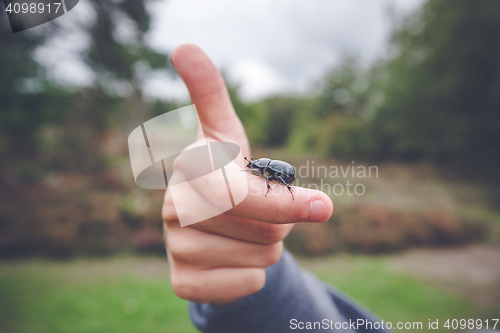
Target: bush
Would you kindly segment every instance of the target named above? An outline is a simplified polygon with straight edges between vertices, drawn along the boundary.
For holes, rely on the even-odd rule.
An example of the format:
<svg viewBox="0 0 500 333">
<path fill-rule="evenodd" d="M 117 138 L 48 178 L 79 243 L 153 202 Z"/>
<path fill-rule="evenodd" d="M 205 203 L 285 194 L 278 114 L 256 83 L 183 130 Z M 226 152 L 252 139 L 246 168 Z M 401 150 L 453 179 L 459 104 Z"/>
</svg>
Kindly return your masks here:
<svg viewBox="0 0 500 333">
<path fill-rule="evenodd" d="M 78 255 L 103 255 L 132 249 L 143 252 L 165 253 L 162 237 L 160 209 L 163 195 L 162 191 L 134 191 L 135 183 L 128 184 L 122 180 L 120 185 L 115 178 L 112 183 L 104 183 L 98 173 L 94 177 L 75 174 L 54 174 L 49 177 L 45 177 L 44 181 L 33 184 L 12 185 L 2 184 L 0 190 L 0 257 L 16 257 L 32 255 L 66 258 Z M 109 173 L 119 174 L 118 170 L 108 170 Z"/>
<path fill-rule="evenodd" d="M 372 124 L 378 136 L 379 145 L 383 147 L 382 155 L 394 158 L 425 158 L 476 176 L 498 180 L 500 140 L 500 98 L 500 45 L 497 41 L 500 30 L 500 16 L 491 14 L 500 11 L 500 1 L 466 1 L 436 0 L 426 2 L 422 12 L 408 20 L 393 36 L 393 44 L 398 53 L 386 66 L 389 75 L 381 87 L 385 97 L 384 101 L 377 109 Z"/>
<path fill-rule="evenodd" d="M 479 240 L 485 237 L 489 229 L 489 225 L 480 221 L 460 220 L 448 212 L 434 211 L 422 212 L 404 211 L 381 206 L 374 206 L 362 204 L 356 204 L 351 207 L 338 209 L 329 221 L 324 224 L 301 224 L 296 226 L 286 241 L 287 246 L 292 252 L 308 255 L 322 255 L 336 251 L 371 253 L 389 252 L 423 246 L 440 246 L 457 245 Z"/>
<path fill-rule="evenodd" d="M 342 159 L 349 159 L 362 157 L 367 159 L 374 155 L 376 148 L 369 126 L 361 119 L 357 117 L 342 117 L 342 121 L 337 126 L 336 130 L 329 137 L 327 155 L 330 156 Z"/>
</svg>

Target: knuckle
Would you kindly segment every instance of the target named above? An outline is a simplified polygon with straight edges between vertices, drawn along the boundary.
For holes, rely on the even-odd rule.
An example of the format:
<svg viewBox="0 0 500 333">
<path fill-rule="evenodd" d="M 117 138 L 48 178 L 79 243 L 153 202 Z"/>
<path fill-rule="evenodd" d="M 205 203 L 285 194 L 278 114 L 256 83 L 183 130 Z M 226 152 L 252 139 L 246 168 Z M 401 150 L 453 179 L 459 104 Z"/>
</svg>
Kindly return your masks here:
<svg viewBox="0 0 500 333">
<path fill-rule="evenodd" d="M 164 224 L 168 224 L 179 219 L 178 218 L 169 189 L 168 189 L 166 194 L 162 208 L 162 217 Z"/>
<path fill-rule="evenodd" d="M 177 237 L 175 236 L 173 231 L 169 230 L 166 234 L 166 243 L 167 247 L 171 253 L 176 252 L 177 250 L 177 249 L 176 243 Z"/>
<path fill-rule="evenodd" d="M 266 250 L 265 261 L 265 265 L 266 267 L 271 266 L 277 263 L 280 259 L 282 254 L 283 249 L 283 245 L 282 241 L 277 243 L 269 246 Z"/>
<path fill-rule="evenodd" d="M 263 239 L 266 244 L 272 244 L 277 243 L 281 241 L 287 236 L 288 232 L 287 228 L 281 225 L 278 225 L 266 223 L 264 226 L 266 229 L 262 234 Z"/>
<path fill-rule="evenodd" d="M 173 170 L 174 170 L 178 171 L 183 169 L 184 166 L 183 155 L 181 154 L 175 158 L 172 164 Z"/>
<path fill-rule="evenodd" d="M 166 204 L 162 206 L 162 216 L 163 222 L 167 224 L 173 220 L 172 208 L 170 205 Z"/>
<path fill-rule="evenodd" d="M 266 280 L 266 274 L 264 269 L 257 269 L 259 270 L 255 270 L 253 274 L 250 274 L 250 282 L 248 283 L 249 289 L 249 294 L 251 294 L 255 293 L 259 291 L 264 287 Z"/>
<path fill-rule="evenodd" d="M 187 300 L 195 300 L 198 295 L 199 297 L 199 284 L 194 280 L 196 279 L 189 274 L 176 273 L 171 275 L 171 282 L 172 288 L 174 292 L 179 298 Z"/>
<path fill-rule="evenodd" d="M 167 246 L 171 254 L 173 259 L 180 262 L 189 262 L 195 255 L 196 257 L 196 252 L 195 243 L 192 243 L 184 237 L 179 234 L 173 235 L 169 232 L 167 235 Z"/>
</svg>

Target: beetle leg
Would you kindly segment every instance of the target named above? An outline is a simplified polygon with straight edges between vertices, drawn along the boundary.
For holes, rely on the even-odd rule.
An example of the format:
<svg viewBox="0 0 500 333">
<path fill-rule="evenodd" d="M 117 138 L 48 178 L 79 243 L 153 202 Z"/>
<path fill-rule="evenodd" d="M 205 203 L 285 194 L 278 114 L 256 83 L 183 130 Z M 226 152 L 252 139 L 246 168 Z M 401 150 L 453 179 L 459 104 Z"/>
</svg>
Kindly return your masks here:
<svg viewBox="0 0 500 333">
<path fill-rule="evenodd" d="M 266 176 L 266 178 L 267 190 L 265 195 L 266 197 L 270 189 L 271 191 L 272 189 L 269 184 L 269 176 Z"/>
<path fill-rule="evenodd" d="M 285 182 L 281 176 L 279 177 L 281 181 L 282 181 L 285 186 L 286 184 L 286 186 L 292 195 L 292 199 L 294 200 L 293 190 L 292 189 L 289 185 L 289 184 Z"/>
</svg>

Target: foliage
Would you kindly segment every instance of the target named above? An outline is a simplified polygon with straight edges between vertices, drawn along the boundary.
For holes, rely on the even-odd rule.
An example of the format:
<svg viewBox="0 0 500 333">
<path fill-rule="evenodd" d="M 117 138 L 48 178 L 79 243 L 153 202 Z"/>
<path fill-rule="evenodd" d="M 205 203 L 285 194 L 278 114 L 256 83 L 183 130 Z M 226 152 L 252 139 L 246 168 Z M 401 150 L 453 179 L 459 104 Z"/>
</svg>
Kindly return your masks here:
<svg viewBox="0 0 500 333">
<path fill-rule="evenodd" d="M 282 146 L 287 143 L 287 139 L 296 113 L 299 106 L 298 105 L 297 101 L 291 98 L 279 97 L 272 97 L 261 102 L 256 106 L 263 109 L 266 116 L 264 123 L 261 130 L 262 130 L 264 137 L 263 144 L 271 147 Z"/>
<path fill-rule="evenodd" d="M 294 150 L 305 152 L 311 151 L 322 157 L 335 157 L 341 159 L 349 160 L 350 158 L 362 156 L 366 159 L 374 155 L 375 148 L 371 133 L 366 124 L 359 116 L 334 113 L 319 120 L 315 119 L 299 123 L 295 127 L 290 143 Z"/>
<path fill-rule="evenodd" d="M 326 152 L 326 156 L 333 156 L 347 160 L 355 156 L 363 156 L 366 160 L 374 156 L 377 148 L 372 136 L 373 134 L 367 126 L 365 122 L 356 117 L 348 116 L 346 117 L 338 118 L 337 130 L 328 136 L 329 140 L 328 150 Z"/>
<path fill-rule="evenodd" d="M 386 101 L 379 107 L 371 125 L 376 133 L 375 138 L 380 149 L 379 155 L 389 157 L 418 158 L 422 157 L 460 167 L 464 170 L 479 172 L 488 171 L 494 174 L 500 164 L 500 78 L 500 45 L 497 38 L 500 33 L 500 5 L 499 1 L 432 0 L 425 5 L 422 13 L 410 18 L 402 28 L 394 34 L 393 43 L 398 55 L 388 64 L 388 78 L 382 87 Z"/>
<path fill-rule="evenodd" d="M 231 101 L 236 112 L 245 128 L 246 133 L 252 145 L 261 145 L 264 143 L 266 135 L 263 129 L 265 122 L 266 115 L 264 110 L 261 109 L 250 103 L 245 103 L 240 96 L 240 85 L 231 81 L 226 77 L 225 79 Z"/>
<path fill-rule="evenodd" d="M 288 144 L 292 131 L 301 114 L 305 114 L 306 110 L 311 103 L 307 97 L 273 96 L 267 98 L 256 102 L 250 103 L 244 102 L 240 96 L 240 85 L 231 81 L 226 78 L 226 82 L 231 100 L 237 114 L 245 128 L 248 137 L 252 145 L 263 147 L 282 147 Z"/>
<path fill-rule="evenodd" d="M 285 241 L 288 248 L 296 253 L 306 255 L 320 255 L 340 251 L 371 253 L 390 252 L 424 246 L 446 246 L 464 244 L 479 240 L 484 239 L 490 229 L 490 224 L 481 221 L 459 218 L 447 212 L 432 210 L 423 212 L 417 211 L 395 209 L 384 206 L 376 206 L 359 203 L 349 207 L 340 206 L 335 209 L 334 214 L 328 223 L 315 225 L 298 225 Z"/>
<path fill-rule="evenodd" d="M 44 81 L 42 68 L 32 59 L 32 53 L 44 40 L 46 36 L 42 35 L 35 35 L 24 32 L 13 34 L 7 26 L 6 15 L 1 15 L 0 20 L 0 67 L 1 76 L 0 85 L 0 156 L 4 163 L 9 156 L 14 157 L 20 162 L 30 158 L 36 149 L 36 130 L 40 124 L 50 120 L 54 121 L 59 117 L 53 112 L 54 108 L 65 107 L 68 102 L 63 91 L 59 88 L 47 85 Z"/>
<path fill-rule="evenodd" d="M 158 53 L 148 48 L 142 37 L 149 30 L 149 19 L 143 1 L 91 1 L 97 17 L 85 26 L 91 41 L 84 60 L 95 73 L 96 83 L 90 87 L 68 90 L 47 79 L 41 66 L 32 59 L 32 52 L 50 38 L 57 38 L 59 32 L 57 24 L 43 34 L 32 34 L 28 31 L 13 34 L 9 31 L 0 33 L 0 67 L 2 74 L 0 97 L 0 183 L 2 203 L 0 208 L 1 256 L 45 255 L 67 257 L 77 254 L 100 255 L 120 250 L 135 249 L 139 252 L 164 252 L 158 213 L 153 208 L 145 213 L 144 208 L 150 207 L 149 197 L 141 201 L 143 207 L 136 207 L 133 181 L 128 168 L 124 177 L 119 166 L 126 165 L 126 137 L 129 124 L 124 119 L 136 124 L 148 117 L 148 112 L 159 112 L 170 106 L 165 102 L 158 102 L 151 107 L 142 99 L 141 82 L 144 73 L 154 68 L 168 70 L 167 55 Z M 115 31 L 125 21 L 134 28 L 135 33 L 125 40 Z"/>
<path fill-rule="evenodd" d="M 78 255 L 104 255 L 121 251 L 151 252 L 164 255 L 165 251 L 162 235 L 161 217 L 159 211 L 163 196 L 161 191 L 149 191 L 145 193 L 136 187 L 131 176 L 125 177 L 130 182 L 124 182 L 117 167 L 105 169 L 86 174 L 81 171 L 72 173 L 59 173 L 53 172 L 44 177 L 43 181 L 29 186 L 5 186 L 0 193 L 0 257 L 47 256 L 59 258 L 66 258 Z"/>
<path fill-rule="evenodd" d="M 90 24 L 80 27 L 88 33 L 91 43 L 83 58 L 86 63 L 94 72 L 96 79 L 93 86 L 81 89 L 68 90 L 47 79 L 42 68 L 33 58 L 33 53 L 36 48 L 52 38 L 57 38 L 61 32 L 60 27 L 54 24 L 36 34 L 28 31 L 14 34 L 4 27 L 0 33 L 0 68 L 2 75 L 0 86 L 0 152 L 3 162 L 0 168 L 22 180 L 37 180 L 50 170 L 92 172 L 105 167 L 107 157 L 99 147 L 108 131 L 124 124 L 123 118 L 138 120 L 147 118 L 150 107 L 142 100 L 141 79 L 153 69 L 171 70 L 166 54 L 159 53 L 149 48 L 144 41 L 144 34 L 149 30 L 149 18 L 144 1 L 124 0 L 120 1 L 91 1 L 96 17 Z M 128 38 L 120 37 L 117 33 L 118 26 L 125 24 L 132 28 Z M 0 22 L 5 27 L 7 22 Z"/>
<path fill-rule="evenodd" d="M 492 0 L 477 2 L 465 0 L 432 0 L 424 5 L 423 10 L 406 19 L 394 33 L 391 48 L 393 55 L 386 63 L 377 64 L 370 69 L 364 70 L 354 58 L 345 58 L 343 62 L 326 75 L 321 84 L 317 101 L 313 103 L 307 126 L 299 120 L 292 131 L 290 142 L 293 148 L 344 159 L 395 159 L 412 160 L 425 159 L 465 173 L 480 175 L 484 178 L 497 179 L 500 160 L 500 45 L 496 40 L 500 32 L 500 2 Z"/>
<path fill-rule="evenodd" d="M 150 28 L 150 19 L 145 7 L 145 1 L 130 0 L 114 1 L 104 1 L 92 0 L 96 16 L 96 22 L 87 29 L 92 42 L 87 54 L 86 62 L 91 66 L 100 77 L 103 84 L 109 83 L 108 80 L 118 80 L 122 79 L 132 84 L 135 89 L 140 89 L 139 82 L 141 73 L 137 71 L 137 65 L 142 62 L 152 69 L 171 68 L 166 54 L 159 53 L 149 48 L 144 41 L 144 35 Z M 133 27 L 133 32 L 128 34 L 126 38 L 117 38 L 116 29 L 119 24 L 126 24 Z"/>
<path fill-rule="evenodd" d="M 371 94 L 373 87 L 374 76 L 364 70 L 359 63 L 359 60 L 354 57 L 347 57 L 341 61 L 339 65 L 328 72 L 321 83 L 320 101 L 314 113 L 316 117 L 322 118 L 330 114 L 339 113 L 355 115 L 360 115 L 364 113 L 367 105 L 373 97 Z"/>
<path fill-rule="evenodd" d="M 56 256 L 97 255 L 132 249 L 141 252 L 164 253 L 158 209 L 162 201 L 154 194 L 142 195 L 133 191 L 135 187 L 127 161 L 126 137 L 128 130 L 144 120 L 177 108 L 178 103 L 165 101 L 146 102 L 142 95 L 142 79 L 154 70 L 173 71 L 165 55 L 149 48 L 144 37 L 150 26 L 144 0 L 103 1 L 94 0 L 90 3 L 96 15 L 84 28 L 90 38 L 90 45 L 82 58 L 94 73 L 95 81 L 92 87 L 68 90 L 47 79 L 43 69 L 32 57 L 33 51 L 51 36 L 57 36 L 58 26 L 54 25 L 36 35 L 27 31 L 13 34 L 9 31 L 0 33 L 0 69 L 2 76 L 0 83 L 0 253 L 6 256 L 36 254 Z M 425 159 L 463 170 L 497 177 L 500 164 L 500 45 L 496 40 L 500 32 L 499 1 L 430 0 L 421 12 L 411 17 L 395 32 L 392 43 L 393 57 L 386 62 L 365 69 L 354 57 L 345 57 L 337 67 L 326 73 L 316 92 L 303 96 L 275 96 L 248 104 L 240 98 L 238 85 L 228 81 L 230 97 L 254 148 L 272 147 L 275 156 L 282 152 L 347 159 Z M 431 218 L 427 215 L 374 207 L 363 209 L 347 209 L 326 231 L 320 226 L 308 226 L 301 235 L 294 232 L 291 239 L 303 253 L 322 254 L 336 249 L 369 252 L 398 250 L 406 246 L 452 244 L 481 238 L 483 227 L 461 218 Z M 132 29 L 126 37 L 117 32 L 123 23 Z M 423 231 L 428 235 L 418 242 L 412 236 Z M 449 222 L 454 227 L 443 232 L 441 227 Z M 445 236 L 443 242 L 434 239 L 433 233 Z M 343 235 L 343 241 L 333 242 L 338 235 Z M 378 221 L 379 214 L 390 217 Z"/>
<path fill-rule="evenodd" d="M 373 133 L 368 125 L 373 115 L 374 110 L 381 102 L 381 93 L 379 87 L 379 82 L 384 70 L 382 66 L 378 65 L 368 69 L 364 69 L 356 57 L 345 57 L 338 66 L 329 71 L 319 83 L 318 94 L 310 97 L 301 99 L 302 106 L 297 119 L 292 129 L 289 142 L 292 148 L 298 151 L 308 152 L 312 151 L 324 157 L 333 157 L 347 159 L 360 156 L 366 159 L 373 157 L 376 153 L 377 148 L 374 144 Z"/>
</svg>

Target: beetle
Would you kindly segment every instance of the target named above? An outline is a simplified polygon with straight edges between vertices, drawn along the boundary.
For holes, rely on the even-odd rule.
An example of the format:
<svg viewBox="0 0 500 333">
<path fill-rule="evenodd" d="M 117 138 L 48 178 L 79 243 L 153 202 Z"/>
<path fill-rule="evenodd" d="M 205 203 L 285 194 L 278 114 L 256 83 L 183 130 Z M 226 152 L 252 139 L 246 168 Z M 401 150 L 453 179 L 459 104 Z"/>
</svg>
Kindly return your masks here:
<svg viewBox="0 0 500 333">
<path fill-rule="evenodd" d="M 241 171 L 253 172 L 251 171 L 256 171 L 258 176 L 265 175 L 266 177 L 267 190 L 265 195 L 267 196 L 268 192 L 273 189 L 270 186 L 269 181 L 273 181 L 284 184 L 292 195 L 292 199 L 294 200 L 294 196 L 293 191 L 290 185 L 294 183 L 295 177 L 295 169 L 288 163 L 283 161 L 277 160 L 272 160 L 268 158 L 262 158 L 255 160 L 252 157 L 249 161 L 245 156 L 245 159 L 248 163 L 246 167 L 249 168 Z"/>
</svg>

